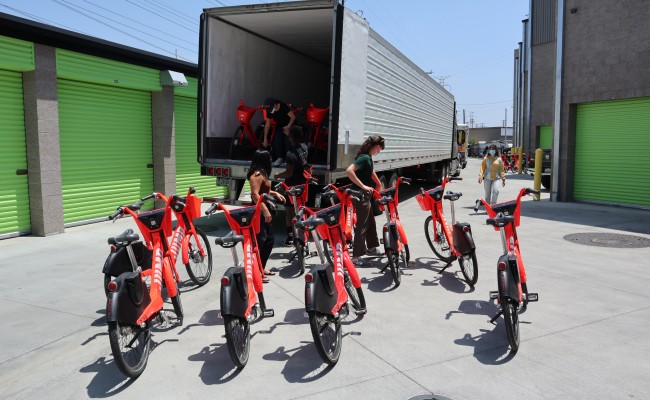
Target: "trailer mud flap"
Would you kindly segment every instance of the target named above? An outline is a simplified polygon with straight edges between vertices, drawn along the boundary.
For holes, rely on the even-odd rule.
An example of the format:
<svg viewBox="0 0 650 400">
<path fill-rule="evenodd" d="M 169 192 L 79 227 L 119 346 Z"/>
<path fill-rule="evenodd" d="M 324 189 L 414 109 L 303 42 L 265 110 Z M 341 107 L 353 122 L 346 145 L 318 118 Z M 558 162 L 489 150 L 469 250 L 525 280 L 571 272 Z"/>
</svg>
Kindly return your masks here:
<svg viewBox="0 0 650 400">
<path fill-rule="evenodd" d="M 220 300 L 221 315 L 232 315 L 242 317 L 244 317 L 248 306 L 248 287 L 244 267 L 231 267 L 224 273 L 223 277 L 228 278 L 229 285 L 221 285 Z"/>
<path fill-rule="evenodd" d="M 328 314 L 331 313 L 336 304 L 338 293 L 333 278 L 333 269 L 332 265 L 328 263 L 314 267 L 309 273 L 313 278 L 311 282 L 307 282 L 305 288 L 305 303 L 306 311 L 315 311 Z"/>
<path fill-rule="evenodd" d="M 119 322 L 129 324 L 135 324 L 146 308 L 151 302 L 149 291 L 146 285 L 142 280 L 141 270 L 136 272 L 127 272 L 122 274 L 115 279 L 117 286 L 116 292 L 109 293 L 107 300 L 106 317 L 108 322 Z"/>
</svg>

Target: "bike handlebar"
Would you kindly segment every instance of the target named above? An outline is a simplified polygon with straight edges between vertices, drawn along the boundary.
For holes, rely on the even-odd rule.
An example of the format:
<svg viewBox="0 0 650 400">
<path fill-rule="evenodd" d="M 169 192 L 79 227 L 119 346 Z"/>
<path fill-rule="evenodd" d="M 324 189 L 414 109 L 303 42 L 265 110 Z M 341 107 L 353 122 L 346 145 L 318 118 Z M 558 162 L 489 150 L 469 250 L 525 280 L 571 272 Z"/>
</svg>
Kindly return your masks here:
<svg viewBox="0 0 650 400">
<path fill-rule="evenodd" d="M 322 224 L 325 222 L 322 218 L 318 218 L 314 216 L 312 216 L 307 219 L 303 221 L 300 221 L 296 223 L 296 227 L 300 229 L 311 230 L 315 229 L 317 226 Z"/>
<path fill-rule="evenodd" d="M 132 211 L 137 211 L 142 207 L 143 203 L 144 202 L 140 201 L 132 204 L 131 205 L 123 206 L 118 207 L 116 211 L 107 218 L 110 220 L 114 220 L 123 215 L 126 207 Z"/>
<path fill-rule="evenodd" d="M 464 179 L 461 177 L 448 177 L 448 180 L 451 181 L 461 181 Z"/>
<path fill-rule="evenodd" d="M 151 194 L 140 199 L 143 201 L 143 202 L 153 198 L 157 197 L 158 193 L 155 192 Z"/>
<path fill-rule="evenodd" d="M 212 214 L 219 209 L 220 209 L 220 204 L 216 202 L 215 202 L 205 211 L 205 215 L 209 215 L 208 216 Z"/>
</svg>

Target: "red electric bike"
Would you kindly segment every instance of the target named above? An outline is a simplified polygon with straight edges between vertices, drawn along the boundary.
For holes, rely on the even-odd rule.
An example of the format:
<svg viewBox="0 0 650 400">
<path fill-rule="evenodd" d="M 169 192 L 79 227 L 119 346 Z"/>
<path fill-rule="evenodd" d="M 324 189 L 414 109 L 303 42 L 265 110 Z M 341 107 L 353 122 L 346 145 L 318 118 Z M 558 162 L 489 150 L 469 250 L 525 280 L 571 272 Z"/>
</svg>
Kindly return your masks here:
<svg viewBox="0 0 650 400">
<path fill-rule="evenodd" d="M 233 266 L 227 269 L 221 279 L 220 308 L 224 323 L 227 345 L 231 359 L 238 368 L 243 368 L 248 362 L 250 350 L 250 323 L 262 318 L 273 317 L 275 312 L 266 306 L 263 291 L 263 282 L 264 270 L 262 265 L 256 237 L 260 230 L 261 206 L 265 203 L 271 210 L 275 209 L 273 197 L 263 193 L 254 206 L 230 210 L 220 203 L 215 203 L 206 211 L 206 215 L 210 215 L 218 210 L 222 210 L 232 230 L 228 235 L 215 239 L 215 244 L 232 250 Z M 235 247 L 238 243 L 242 243 L 243 257 L 243 267 L 239 261 Z"/>
<path fill-rule="evenodd" d="M 254 131 L 250 123 L 257 110 L 262 109 L 261 105 L 254 107 L 250 107 L 245 105 L 243 100 L 240 100 L 237 110 L 237 118 L 240 124 L 235 131 L 231 144 L 230 154 L 234 154 L 241 146 L 246 146 L 246 142 L 248 142 L 250 148 L 257 149 L 261 143 L 259 141 L 259 133 Z"/>
<path fill-rule="evenodd" d="M 440 273 L 450 266 L 453 261 L 457 259 L 460 265 L 462 273 L 468 285 L 473 287 L 478 280 L 478 264 L 476 258 L 475 244 L 472 236 L 470 223 L 455 222 L 455 213 L 454 202 L 461 197 L 463 193 L 448 192 L 444 194 L 445 187 L 448 182 L 454 180 L 461 180 L 463 178 L 445 177 L 439 187 L 426 191 L 422 188 L 416 198 L 422 210 L 432 213 L 424 222 L 425 235 L 429 245 L 438 258 L 447 263 Z M 442 202 L 443 198 L 451 201 L 452 227 L 448 224 L 444 215 Z"/>
<path fill-rule="evenodd" d="M 520 344 L 519 323 L 518 314 L 524 311 L 528 303 L 538 301 L 538 293 L 528 293 L 526 272 L 520 250 L 516 227 L 520 225 L 520 208 L 522 195 L 539 194 L 539 191 L 528 188 L 522 188 L 515 200 L 489 205 L 482 198 L 481 201 L 487 211 L 489 217 L 485 223 L 493 226 L 495 230 L 500 232 L 504 253 L 499 259 L 497 265 L 497 276 L 498 290 L 490 292 L 490 298 L 496 300 L 501 306 L 501 310 L 490 320 L 492 324 L 500 315 L 504 317 L 507 336 L 512 352 L 517 353 Z"/>
</svg>

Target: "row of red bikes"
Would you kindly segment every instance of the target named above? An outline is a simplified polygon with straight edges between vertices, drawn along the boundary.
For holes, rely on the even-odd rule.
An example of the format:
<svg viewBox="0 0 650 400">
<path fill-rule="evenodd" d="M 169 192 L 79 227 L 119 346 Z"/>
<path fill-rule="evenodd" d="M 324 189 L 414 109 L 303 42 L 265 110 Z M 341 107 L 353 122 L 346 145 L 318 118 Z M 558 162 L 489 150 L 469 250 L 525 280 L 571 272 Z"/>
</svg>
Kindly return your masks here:
<svg viewBox="0 0 650 400">
<path fill-rule="evenodd" d="M 201 202 L 191 187 L 185 197 L 155 193 L 133 204 L 121 206 L 110 216 L 110 221 L 129 215 L 135 220 L 142 237 L 130 229 L 108 240 L 111 250 L 103 269 L 107 301 L 106 314 L 111 348 L 117 367 L 128 377 L 137 378 L 146 368 L 153 328 L 164 329 L 183 324 L 183 311 L 179 287 L 181 280 L 175 264 L 180 256 L 192 282 L 201 287 L 209 281 L 213 265 L 211 248 L 206 235 L 192 221 L 201 215 Z M 411 257 L 407 237 L 398 212 L 398 195 L 400 184 L 411 184 L 411 179 L 399 177 L 394 187 L 366 194 L 346 186 L 328 185 L 320 195 L 322 204 L 329 202 L 325 207 L 311 208 L 306 205 L 311 178 L 304 184 L 290 187 L 280 182 L 275 188 L 283 190 L 296 215 L 293 221 L 294 247 L 292 256 L 305 280 L 304 303 L 315 346 L 322 360 L 329 365 L 337 364 L 342 350 L 342 320 L 351 315 L 363 316 L 368 311 L 360 279 L 350 255 L 356 218 L 352 200 L 371 199 L 375 208 L 386 216 L 381 240 L 387 262 L 381 271 L 388 270 L 396 288 L 401 284 L 402 269 L 407 268 Z M 262 204 L 272 210 L 277 207 L 275 197 L 262 195 L 256 203 L 239 208 L 228 208 L 216 201 L 204 214 L 209 215 L 222 211 L 231 229 L 227 235 L 215 238 L 215 244 L 231 251 L 232 263 L 220 279 L 220 314 L 224 321 L 226 342 L 230 357 L 237 368 L 243 368 L 248 362 L 251 343 L 251 323 L 274 316 L 274 309 L 268 308 L 264 296 L 264 274 L 256 236 L 259 232 Z M 491 322 L 503 314 L 509 344 L 513 353 L 519 349 L 519 314 L 525 310 L 528 303 L 538 299 L 537 293 L 528 293 L 526 276 L 516 230 L 519 225 L 521 197 L 536 191 L 522 188 L 515 200 L 490 205 L 482 201 L 489 216 L 486 222 L 500 232 L 504 252 L 497 262 L 497 290 L 489 294 L 502 306 Z M 465 281 L 473 288 L 478 278 L 478 263 L 470 224 L 455 221 L 454 204 L 463 194 L 444 190 L 448 183 L 461 178 L 446 177 L 439 186 L 429 190 L 420 189 L 416 199 L 422 210 L 431 214 L 424 221 L 425 237 L 434 254 L 446 264 L 441 273 L 457 260 Z M 151 211 L 141 211 L 144 201 L 154 199 L 165 206 Z M 443 209 L 443 199 L 451 202 L 451 225 L 447 222 Z M 317 255 L 320 262 L 306 271 L 306 258 Z M 174 312 L 164 310 L 163 288 L 171 301 Z M 177 218 L 173 229 L 172 214 Z"/>
</svg>

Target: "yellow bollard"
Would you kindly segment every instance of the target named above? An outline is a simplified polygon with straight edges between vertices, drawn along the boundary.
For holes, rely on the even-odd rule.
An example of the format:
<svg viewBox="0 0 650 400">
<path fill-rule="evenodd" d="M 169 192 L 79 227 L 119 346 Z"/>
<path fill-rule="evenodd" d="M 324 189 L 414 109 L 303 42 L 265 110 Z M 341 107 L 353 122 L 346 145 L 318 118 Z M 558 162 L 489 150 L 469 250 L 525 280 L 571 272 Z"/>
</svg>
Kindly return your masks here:
<svg viewBox="0 0 650 400">
<path fill-rule="evenodd" d="M 523 155 L 523 150 L 522 146 L 517 148 L 518 152 L 518 164 L 517 168 L 518 170 L 518 174 L 520 174 L 522 173 L 522 169 L 523 159 L 522 161 Z"/>
<path fill-rule="evenodd" d="M 534 179 L 534 183 L 533 188 L 539 191 L 541 187 L 542 162 L 544 154 L 542 149 L 538 148 L 535 152 L 535 162 Z M 540 194 L 534 194 L 534 200 L 539 201 L 540 199 Z"/>
</svg>

